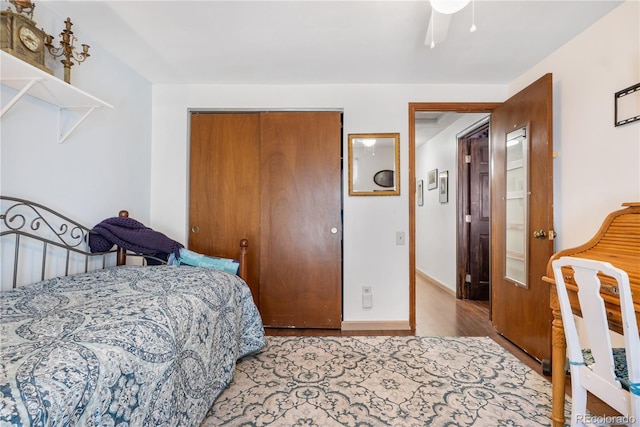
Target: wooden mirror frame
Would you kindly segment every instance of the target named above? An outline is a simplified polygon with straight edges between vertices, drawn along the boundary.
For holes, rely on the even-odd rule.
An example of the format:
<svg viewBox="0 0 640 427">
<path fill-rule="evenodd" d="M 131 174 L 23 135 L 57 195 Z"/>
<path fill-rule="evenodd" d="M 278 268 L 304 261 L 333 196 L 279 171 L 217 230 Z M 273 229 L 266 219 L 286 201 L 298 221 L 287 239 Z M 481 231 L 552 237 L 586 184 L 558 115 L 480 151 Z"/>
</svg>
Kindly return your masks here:
<svg viewBox="0 0 640 427">
<path fill-rule="evenodd" d="M 362 134 L 348 134 L 348 190 L 350 196 L 389 196 L 400 195 L 400 133 L 364 133 Z M 354 190 L 354 156 L 353 149 L 354 141 L 360 139 L 384 139 L 394 139 L 394 160 L 393 164 L 394 184 L 393 188 L 387 188 L 381 187 L 372 191 L 360 191 Z M 390 169 L 387 167 L 383 167 L 380 170 Z M 376 185 L 373 181 L 372 175 L 372 187 Z"/>
</svg>

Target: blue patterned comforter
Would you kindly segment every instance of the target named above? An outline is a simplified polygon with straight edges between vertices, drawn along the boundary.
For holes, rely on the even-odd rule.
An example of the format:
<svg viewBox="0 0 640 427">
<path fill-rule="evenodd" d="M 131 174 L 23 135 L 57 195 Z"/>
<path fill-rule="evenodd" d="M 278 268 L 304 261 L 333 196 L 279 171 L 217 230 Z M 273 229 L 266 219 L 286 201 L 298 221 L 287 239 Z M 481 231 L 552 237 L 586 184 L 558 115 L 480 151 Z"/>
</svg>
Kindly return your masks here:
<svg viewBox="0 0 640 427">
<path fill-rule="evenodd" d="M 215 399 L 231 381 L 237 359 L 264 348 L 266 341 L 262 322 L 247 285 L 236 276 L 210 269 L 176 266 L 128 267 L 111 268 L 97 272 L 48 280 L 1 293 L 0 301 L 0 425 L 68 426 L 198 426 Z"/>
</svg>

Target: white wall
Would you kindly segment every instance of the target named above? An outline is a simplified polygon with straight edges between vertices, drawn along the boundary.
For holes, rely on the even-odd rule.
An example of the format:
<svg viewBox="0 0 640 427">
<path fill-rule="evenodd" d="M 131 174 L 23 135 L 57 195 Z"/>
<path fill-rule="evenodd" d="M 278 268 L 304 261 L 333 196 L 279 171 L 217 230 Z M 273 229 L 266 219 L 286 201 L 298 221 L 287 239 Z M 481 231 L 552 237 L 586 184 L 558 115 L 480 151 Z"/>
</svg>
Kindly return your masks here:
<svg viewBox="0 0 640 427">
<path fill-rule="evenodd" d="M 187 242 L 187 215 L 188 109 L 339 109 L 344 111 L 343 151 L 346 159 L 348 133 L 380 133 L 399 132 L 401 159 L 400 175 L 401 195 L 378 197 L 349 197 L 346 184 L 344 190 L 344 321 L 408 321 L 409 307 L 408 246 L 395 246 L 395 231 L 404 231 L 408 236 L 408 103 L 414 101 L 466 101 L 489 102 L 503 100 L 507 94 L 505 86 L 370 85 L 323 85 L 319 86 L 291 85 L 266 86 L 196 85 L 156 85 L 153 89 L 153 126 L 151 216 L 152 227 L 167 231 L 181 241 Z M 373 296 L 373 309 L 361 308 L 361 286 L 372 286 Z M 349 172 L 345 164 L 343 180 Z"/>
<path fill-rule="evenodd" d="M 74 31 L 80 42 L 90 44 L 90 58 L 71 69 L 71 84 L 113 105 L 113 109 L 102 108 L 94 111 L 62 145 L 57 142 L 58 108 L 28 96 L 18 101 L 2 118 L 0 134 L 0 190 L 1 194 L 25 198 L 47 205 L 91 227 L 107 216 L 116 216 L 121 209 L 128 209 L 133 217 L 145 223 L 149 218 L 151 85 L 128 67 L 116 60 L 74 27 Z M 34 14 L 34 20 L 50 34 L 59 34 L 64 26 L 64 17 L 57 16 L 47 8 L 46 2 L 39 2 Z M 0 91 L 3 107 L 17 92 L 2 84 Z M 51 58 L 49 64 L 57 77 L 62 78 L 63 72 L 62 66 Z"/>
<path fill-rule="evenodd" d="M 457 216 L 456 211 L 457 189 L 457 138 L 459 134 L 486 117 L 487 113 L 466 113 L 448 127 L 425 143 L 416 148 L 416 180 L 424 180 L 424 206 L 416 206 L 415 216 L 416 226 L 416 269 L 428 276 L 455 293 L 456 289 L 456 230 Z M 448 203 L 439 203 L 439 189 L 427 190 L 427 173 L 433 169 L 449 172 Z"/>
<path fill-rule="evenodd" d="M 511 95 L 546 72 L 553 72 L 554 98 L 554 149 L 560 154 L 554 161 L 554 217 L 557 234 L 556 250 L 574 247 L 588 241 L 597 231 L 607 214 L 620 208 L 623 202 L 640 201 L 640 121 L 614 128 L 614 93 L 640 82 L 640 1 L 628 0 L 599 21 L 509 85 Z"/>
</svg>

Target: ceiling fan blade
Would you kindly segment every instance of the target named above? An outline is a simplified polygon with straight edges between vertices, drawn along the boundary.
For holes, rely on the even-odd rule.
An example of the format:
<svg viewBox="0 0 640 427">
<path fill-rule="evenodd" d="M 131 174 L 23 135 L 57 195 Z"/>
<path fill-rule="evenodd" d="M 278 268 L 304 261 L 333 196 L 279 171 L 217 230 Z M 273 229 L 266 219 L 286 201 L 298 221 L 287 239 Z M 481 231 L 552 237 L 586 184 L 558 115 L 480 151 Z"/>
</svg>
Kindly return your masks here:
<svg viewBox="0 0 640 427">
<path fill-rule="evenodd" d="M 424 42 L 425 45 L 437 44 L 445 40 L 448 32 L 452 14 L 441 14 L 432 9 L 432 12 Z"/>
</svg>

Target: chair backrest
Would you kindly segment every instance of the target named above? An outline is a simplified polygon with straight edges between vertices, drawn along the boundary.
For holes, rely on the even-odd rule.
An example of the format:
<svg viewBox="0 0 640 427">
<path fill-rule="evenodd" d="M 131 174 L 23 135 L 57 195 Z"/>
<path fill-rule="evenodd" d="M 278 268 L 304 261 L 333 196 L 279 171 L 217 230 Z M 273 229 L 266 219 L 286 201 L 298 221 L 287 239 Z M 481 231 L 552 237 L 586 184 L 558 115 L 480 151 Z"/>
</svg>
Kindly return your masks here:
<svg viewBox="0 0 640 427">
<path fill-rule="evenodd" d="M 603 381 L 619 387 L 614 371 L 614 362 L 610 335 L 604 301 L 600 293 L 602 275 L 609 276 L 615 280 L 615 285 L 609 288 L 611 293 L 619 295 L 629 380 L 632 384 L 640 382 L 640 341 L 628 276 L 626 272 L 613 266 L 607 262 L 571 257 L 562 257 L 552 262 L 567 342 L 568 354 L 571 363 L 584 364 L 582 349 L 590 347 L 595 363 L 589 367 Z M 569 299 L 564 276 L 569 270 L 562 271 L 562 267 L 571 267 L 574 273 L 573 277 L 578 289 L 578 299 L 585 326 L 580 336 L 578 334 Z"/>
</svg>

